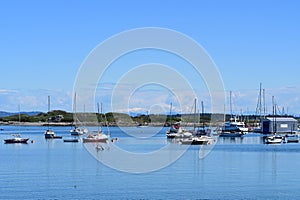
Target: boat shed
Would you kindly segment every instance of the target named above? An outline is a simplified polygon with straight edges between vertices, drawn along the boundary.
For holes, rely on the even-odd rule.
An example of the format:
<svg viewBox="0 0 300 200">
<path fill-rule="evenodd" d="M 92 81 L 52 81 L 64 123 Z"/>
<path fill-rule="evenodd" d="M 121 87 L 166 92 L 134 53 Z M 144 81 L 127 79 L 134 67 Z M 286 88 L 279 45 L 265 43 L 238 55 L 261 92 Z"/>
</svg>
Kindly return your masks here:
<svg viewBox="0 0 300 200">
<path fill-rule="evenodd" d="M 276 118 L 270 117 L 268 117 L 264 119 L 262 125 L 262 130 L 264 134 L 273 133 L 274 131 L 274 124 L 276 124 L 276 133 L 289 133 L 297 130 L 298 126 L 298 121 L 295 119 L 291 117 L 274 117 Z"/>
</svg>

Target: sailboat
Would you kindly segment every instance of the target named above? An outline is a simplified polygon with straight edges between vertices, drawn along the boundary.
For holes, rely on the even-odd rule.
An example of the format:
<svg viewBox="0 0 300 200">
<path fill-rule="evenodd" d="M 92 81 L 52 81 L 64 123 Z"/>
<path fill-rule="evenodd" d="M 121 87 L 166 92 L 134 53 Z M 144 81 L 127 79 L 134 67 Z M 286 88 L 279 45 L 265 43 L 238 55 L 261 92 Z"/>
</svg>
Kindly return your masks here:
<svg viewBox="0 0 300 200">
<path fill-rule="evenodd" d="M 198 145 L 206 145 L 212 143 L 213 139 L 212 137 L 206 135 L 200 134 L 200 136 L 198 130 L 196 130 L 196 110 L 197 100 L 195 97 L 194 106 L 194 128 L 191 132 L 193 133 L 191 137 L 183 139 L 180 140 L 181 144 Z"/>
<path fill-rule="evenodd" d="M 202 126 L 198 126 L 198 128 L 196 132 L 196 135 L 201 135 L 199 136 L 204 135 L 210 135 L 211 133 L 211 129 L 209 127 L 205 127 L 204 120 L 202 123 Z M 202 112 L 201 113 L 203 119 L 204 113 L 204 106 L 203 101 L 201 101 Z M 199 118 L 199 122 L 201 118 L 201 117 L 200 115 Z M 196 105 L 196 101 L 195 104 Z M 195 107 L 196 110 L 196 106 Z"/>
<path fill-rule="evenodd" d="M 190 132 L 185 130 L 181 127 L 180 122 L 173 123 L 172 120 L 172 102 L 170 105 L 170 121 L 171 125 L 170 129 L 166 132 L 166 135 L 168 139 L 179 138 L 188 138 L 192 136 L 193 134 Z"/>
<path fill-rule="evenodd" d="M 4 139 L 4 142 L 8 144 L 11 143 L 21 143 L 26 144 L 29 139 L 30 138 L 22 138 L 20 132 L 19 134 L 15 134 L 11 135 L 14 137 L 12 138 Z M 19 107 L 19 126 L 20 128 L 21 120 L 20 106 L 20 104 Z"/>
<path fill-rule="evenodd" d="M 274 100 L 274 96 L 272 96 L 273 108 L 273 125 L 272 134 L 274 135 L 266 137 L 265 139 L 265 143 L 268 144 L 279 144 L 283 142 L 283 137 L 278 135 L 277 135 L 276 131 L 277 133 L 277 129 L 276 114 L 277 114 L 276 111 L 276 105 Z"/>
<path fill-rule="evenodd" d="M 51 129 L 50 128 L 50 120 L 48 117 L 48 128 L 45 132 L 44 135 L 46 139 L 60 139 L 63 137 L 61 136 L 56 136 L 55 132 Z M 48 114 L 50 111 L 50 96 L 48 96 Z"/>
<path fill-rule="evenodd" d="M 108 136 L 103 133 L 100 127 L 99 122 L 97 117 L 98 125 L 98 129 L 96 133 L 88 133 L 87 137 L 83 138 L 82 137 L 83 143 L 94 142 L 107 142 L 108 138 Z M 97 105 L 98 111 L 98 116 L 99 114 L 99 102 Z M 102 112 L 102 105 L 101 107 L 101 114 Z"/>
<path fill-rule="evenodd" d="M 76 93 L 74 94 L 74 98 L 73 113 L 74 111 L 73 118 L 74 128 L 70 130 L 71 135 L 73 136 L 77 136 L 82 135 L 88 133 L 88 130 L 85 128 L 81 128 L 76 126 L 76 120 L 78 120 L 76 112 Z"/>
</svg>

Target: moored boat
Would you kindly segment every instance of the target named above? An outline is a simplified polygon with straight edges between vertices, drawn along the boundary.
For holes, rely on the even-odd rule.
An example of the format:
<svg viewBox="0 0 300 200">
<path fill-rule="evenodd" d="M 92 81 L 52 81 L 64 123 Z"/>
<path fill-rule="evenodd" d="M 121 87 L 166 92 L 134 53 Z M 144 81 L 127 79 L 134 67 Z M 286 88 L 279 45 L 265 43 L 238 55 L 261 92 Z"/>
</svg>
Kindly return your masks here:
<svg viewBox="0 0 300 200">
<path fill-rule="evenodd" d="M 244 122 L 240 121 L 238 121 L 236 117 L 232 118 L 231 117 L 230 121 L 225 123 L 223 129 L 222 127 L 222 132 L 240 132 L 244 133 L 249 131 L 248 127 L 246 127 Z"/>
<path fill-rule="evenodd" d="M 184 130 L 180 125 L 180 123 L 178 122 L 174 124 L 173 124 L 167 132 L 166 134 L 167 138 L 171 139 L 174 138 L 188 138 L 192 136 L 193 134 L 189 131 Z"/>
<path fill-rule="evenodd" d="M 268 144 L 281 144 L 283 141 L 283 137 L 282 136 L 272 135 L 274 136 L 269 136 L 265 138 L 265 143 Z"/>
<path fill-rule="evenodd" d="M 74 127 L 74 129 L 70 130 L 71 135 L 73 136 L 77 136 L 82 135 L 88 133 L 88 130 L 85 128 Z"/>
<path fill-rule="evenodd" d="M 76 102 L 77 97 L 75 92 L 74 96 L 73 111 L 74 112 L 73 115 L 73 120 L 74 128 L 70 130 L 71 135 L 74 136 L 78 136 L 88 133 L 88 129 L 83 127 L 81 128 L 76 125 L 79 121 L 78 116 L 77 118 Z"/>
<path fill-rule="evenodd" d="M 49 129 L 47 129 L 44 134 L 46 140 L 47 139 L 60 139 L 63 137 L 61 136 L 57 136 L 53 130 Z"/>
<path fill-rule="evenodd" d="M 285 142 L 288 143 L 299 143 L 299 140 L 298 135 L 292 134 L 294 135 L 288 134 L 290 135 L 285 135 Z"/>
<path fill-rule="evenodd" d="M 223 131 L 218 135 L 221 137 L 240 137 L 244 135 L 244 133 L 240 132 L 223 132 Z"/>
<path fill-rule="evenodd" d="M 4 142 L 7 143 L 28 143 L 26 142 L 30 139 L 28 138 L 20 138 L 22 137 L 18 134 L 16 135 L 12 135 L 15 137 L 13 138 L 4 139 Z"/>
<path fill-rule="evenodd" d="M 103 131 L 98 131 L 97 133 L 93 134 L 88 134 L 87 137 L 83 138 L 82 139 L 84 143 L 91 142 L 107 142 L 108 138 L 108 136 L 103 133 L 101 132 Z"/>
<path fill-rule="evenodd" d="M 71 139 L 73 138 L 69 139 L 64 139 L 63 142 L 79 142 L 79 139 L 75 138 Z"/>
<path fill-rule="evenodd" d="M 48 128 L 45 132 L 44 135 L 46 140 L 47 139 L 60 139 L 63 137 L 61 136 L 56 136 L 55 132 L 51 129 L 50 130 L 50 125 L 49 121 L 50 123 L 50 118 L 48 118 Z M 50 113 L 50 96 L 48 96 L 48 113 Z"/>
<path fill-rule="evenodd" d="M 206 136 L 196 136 L 192 137 L 183 139 L 180 140 L 181 144 L 196 145 L 206 145 L 211 143 L 213 139 L 213 138 Z"/>
</svg>

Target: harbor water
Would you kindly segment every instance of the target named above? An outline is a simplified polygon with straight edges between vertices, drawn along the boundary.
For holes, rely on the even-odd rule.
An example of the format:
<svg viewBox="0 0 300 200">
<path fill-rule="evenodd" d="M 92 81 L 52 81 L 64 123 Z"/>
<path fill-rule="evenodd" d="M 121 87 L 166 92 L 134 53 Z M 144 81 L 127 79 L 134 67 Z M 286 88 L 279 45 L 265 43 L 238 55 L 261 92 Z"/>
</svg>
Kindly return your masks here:
<svg viewBox="0 0 300 200">
<path fill-rule="evenodd" d="M 251 133 L 239 138 L 219 138 L 217 143 L 209 154 L 205 158 L 199 159 L 199 146 L 190 146 L 180 158 L 166 167 L 152 172 L 139 174 L 122 172 L 105 165 L 93 157 L 82 142 L 74 143 L 64 143 L 62 139 L 46 140 L 43 134 L 47 127 L 29 126 L 25 127 L 7 126 L 2 126 L 0 148 L 0 199 L 111 199 L 300 199 L 300 193 L 299 187 L 300 181 L 300 143 L 290 144 L 268 145 L 263 143 L 262 135 Z M 149 138 L 140 140 L 126 134 L 119 127 L 111 127 L 110 132 L 112 138 L 118 138 L 117 145 L 127 151 L 139 153 L 155 151 L 170 142 L 165 137 L 166 128 L 162 128 L 158 133 Z M 9 137 L 14 133 L 18 133 L 20 129 L 23 137 L 30 137 L 28 144 L 5 144 L 4 139 Z M 70 138 L 70 127 L 53 127 L 54 131 L 65 138 Z M 156 130 L 152 127 L 139 128 L 135 127 L 126 127 L 131 132 L 135 132 L 141 135 Z M 100 153 L 105 153 L 106 149 Z"/>
</svg>

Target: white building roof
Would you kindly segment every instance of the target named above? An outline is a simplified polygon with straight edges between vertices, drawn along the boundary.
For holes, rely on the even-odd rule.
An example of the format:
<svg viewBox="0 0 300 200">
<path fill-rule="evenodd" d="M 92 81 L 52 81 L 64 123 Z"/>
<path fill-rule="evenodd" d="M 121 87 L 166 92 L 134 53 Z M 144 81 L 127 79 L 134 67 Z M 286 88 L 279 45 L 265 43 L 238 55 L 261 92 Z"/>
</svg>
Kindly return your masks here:
<svg viewBox="0 0 300 200">
<path fill-rule="evenodd" d="M 297 120 L 291 117 L 277 117 L 275 118 L 277 122 L 297 122 Z M 266 117 L 265 121 L 266 120 L 273 121 L 273 117 Z"/>
</svg>

